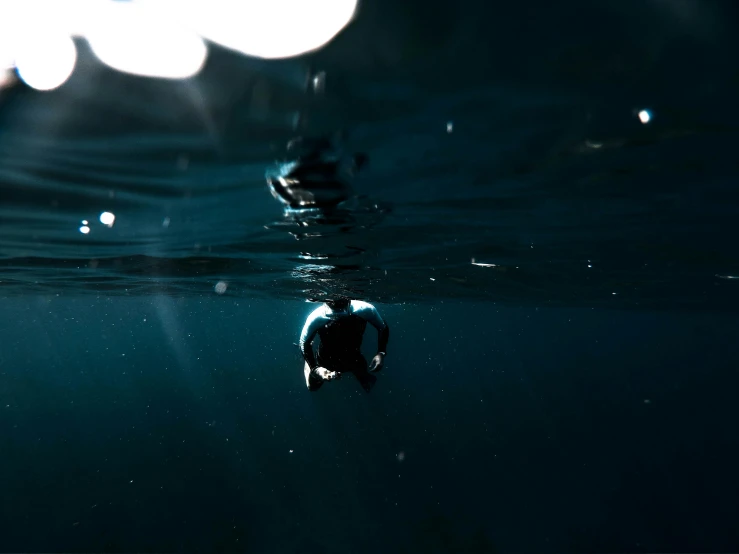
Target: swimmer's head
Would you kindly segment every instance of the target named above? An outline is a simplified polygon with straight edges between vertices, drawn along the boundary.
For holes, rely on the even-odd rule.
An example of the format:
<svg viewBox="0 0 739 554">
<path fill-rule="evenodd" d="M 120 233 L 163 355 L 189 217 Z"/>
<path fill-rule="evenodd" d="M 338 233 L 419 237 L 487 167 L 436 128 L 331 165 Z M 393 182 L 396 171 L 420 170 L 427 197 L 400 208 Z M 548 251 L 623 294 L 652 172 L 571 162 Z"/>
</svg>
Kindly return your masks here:
<svg viewBox="0 0 739 554">
<path fill-rule="evenodd" d="M 334 312 L 341 312 L 346 311 L 350 304 L 352 300 L 348 297 L 340 296 L 326 301 L 326 305 Z"/>
</svg>

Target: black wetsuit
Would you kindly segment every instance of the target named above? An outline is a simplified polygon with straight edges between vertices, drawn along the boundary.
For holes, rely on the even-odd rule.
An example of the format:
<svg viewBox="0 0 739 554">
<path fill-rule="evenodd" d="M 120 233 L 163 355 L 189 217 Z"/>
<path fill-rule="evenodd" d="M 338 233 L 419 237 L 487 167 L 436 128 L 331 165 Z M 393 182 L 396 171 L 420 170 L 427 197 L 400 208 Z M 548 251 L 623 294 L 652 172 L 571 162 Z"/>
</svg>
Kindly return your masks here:
<svg viewBox="0 0 739 554">
<path fill-rule="evenodd" d="M 378 352 L 386 352 L 387 343 L 389 336 L 389 328 L 372 304 L 353 300 L 345 312 L 333 312 L 328 306 L 324 305 L 314 311 L 307 320 L 301 335 L 300 347 L 308 368 L 312 370 L 319 366 L 338 373 L 352 372 L 367 391 L 371 388 L 376 378 L 368 372 L 367 362 L 361 353 L 362 340 L 368 322 L 378 329 Z M 316 333 L 320 339 L 317 355 L 313 354 L 312 343 Z M 308 385 L 311 390 L 317 389 L 323 382 L 314 379 Z"/>
</svg>

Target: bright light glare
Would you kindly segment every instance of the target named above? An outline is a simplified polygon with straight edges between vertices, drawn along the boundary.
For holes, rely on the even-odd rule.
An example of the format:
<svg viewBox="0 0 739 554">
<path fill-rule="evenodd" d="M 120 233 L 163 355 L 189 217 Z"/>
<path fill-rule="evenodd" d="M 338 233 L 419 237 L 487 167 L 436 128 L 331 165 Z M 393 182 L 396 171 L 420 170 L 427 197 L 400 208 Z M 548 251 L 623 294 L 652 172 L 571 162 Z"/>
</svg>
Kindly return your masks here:
<svg viewBox="0 0 739 554">
<path fill-rule="evenodd" d="M 101 223 L 109 227 L 112 227 L 115 221 L 115 216 L 113 213 L 109 212 L 104 212 L 100 214 L 99 218 Z"/>
<path fill-rule="evenodd" d="M 71 75 L 77 61 L 77 52 L 73 41 L 70 36 L 55 32 L 50 29 L 44 29 L 43 32 L 35 33 L 24 37 L 15 43 L 15 64 L 18 75 L 26 84 L 35 89 L 44 91 L 54 89 L 62 85 Z"/>
<path fill-rule="evenodd" d="M 79 230 L 82 234 L 87 234 L 90 232 L 90 228 L 89 227 L 85 225 L 80 227 Z"/>
<path fill-rule="evenodd" d="M 203 40 L 193 32 L 173 23 L 171 18 L 165 19 L 151 10 L 144 9 L 133 3 L 111 3 L 106 11 L 101 13 L 96 25 L 86 33 L 86 37 L 95 55 L 105 64 L 120 71 L 141 76 L 176 79 L 194 76 L 202 68 L 208 52 Z"/>
<path fill-rule="evenodd" d="M 326 44 L 350 22 L 356 10 L 357 0 L 251 0 L 247 2 L 240 0 L 135 0 L 138 4 L 160 10 L 160 14 L 179 21 L 205 38 L 226 47 L 250 56 L 275 59 L 295 56 L 315 50 Z"/>
<path fill-rule="evenodd" d="M 651 119 L 651 113 L 647 110 L 641 110 L 638 114 L 639 120 L 644 124 L 648 124 Z"/>
<path fill-rule="evenodd" d="M 0 0 L 0 87 L 8 83 L 7 68 L 15 67 L 20 78 L 30 86 L 39 90 L 51 90 L 63 84 L 71 76 L 78 55 L 72 37 L 84 37 L 99 60 L 115 70 L 142 76 L 177 79 L 195 75 L 203 67 L 207 54 L 205 39 L 250 56 L 271 59 L 293 57 L 318 49 L 335 37 L 353 18 L 359 0 L 130 0 L 123 2 L 108 0 Z M 318 89 L 322 82 L 313 84 Z"/>
</svg>

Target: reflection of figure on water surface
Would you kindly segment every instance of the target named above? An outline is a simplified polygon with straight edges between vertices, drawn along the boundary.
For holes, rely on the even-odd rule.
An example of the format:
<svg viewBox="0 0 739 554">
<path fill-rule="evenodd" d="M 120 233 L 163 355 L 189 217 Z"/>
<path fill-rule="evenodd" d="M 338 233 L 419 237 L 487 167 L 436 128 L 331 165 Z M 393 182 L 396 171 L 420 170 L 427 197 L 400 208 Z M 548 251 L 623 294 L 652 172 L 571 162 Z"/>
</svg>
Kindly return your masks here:
<svg viewBox="0 0 739 554">
<path fill-rule="evenodd" d="M 284 205 L 287 214 L 306 213 L 320 211 L 325 213 L 331 211 L 354 195 L 352 182 L 356 174 L 366 162 L 366 156 L 362 154 L 346 155 L 330 141 L 324 138 L 310 140 L 299 138 L 293 140 L 288 146 L 288 151 L 296 155 L 295 159 L 278 165 L 267 172 L 266 178 L 272 195 Z"/>
<path fill-rule="evenodd" d="M 300 338 L 300 348 L 305 361 L 304 372 L 307 387 L 312 392 L 321 387 L 324 382 L 339 378 L 343 373 L 350 372 L 354 374 L 365 391 L 369 392 L 375 383 L 376 377 L 370 373 L 379 371 L 383 368 L 389 334 L 389 327 L 374 306 L 366 302 L 344 298 L 338 298 L 326 302 L 312 312 L 306 320 Z M 378 330 L 378 350 L 368 367 L 367 362 L 361 353 L 362 339 L 368 322 Z M 317 334 L 321 342 L 315 355 L 312 343 Z"/>
</svg>

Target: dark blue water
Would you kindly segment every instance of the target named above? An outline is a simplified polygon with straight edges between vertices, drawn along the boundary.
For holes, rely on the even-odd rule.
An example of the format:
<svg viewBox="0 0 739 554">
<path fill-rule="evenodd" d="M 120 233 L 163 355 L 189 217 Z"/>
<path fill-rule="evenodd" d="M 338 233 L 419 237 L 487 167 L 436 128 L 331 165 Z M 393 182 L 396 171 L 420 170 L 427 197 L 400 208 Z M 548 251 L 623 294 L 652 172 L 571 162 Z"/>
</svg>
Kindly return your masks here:
<svg viewBox="0 0 739 554">
<path fill-rule="evenodd" d="M 738 133 L 737 8 L 733 2 L 657 1 L 485 3 L 363 2 L 353 23 L 324 49 L 282 62 L 253 60 L 213 46 L 202 74 L 179 82 L 130 77 L 100 66 L 80 40 L 78 69 L 63 87 L 45 94 L 18 84 L 0 91 L 0 361 L 0 551 L 218 552 L 580 552 L 737 551 L 737 370 L 739 366 Z M 312 302 L 340 292 L 375 303 L 392 328 L 386 368 L 369 396 L 350 379 L 329 384 L 313 395 L 306 391 L 296 341 Z M 288 218 L 268 188 L 264 172 L 295 155 L 287 146 L 295 137 L 328 137 L 341 156 L 366 155 L 368 162 L 352 180 L 353 196 L 347 208 L 331 217 Z M 98 221 L 102 211 L 116 214 L 111 228 Z M 369 331 L 364 353 L 373 355 L 374 331 Z"/>
</svg>

